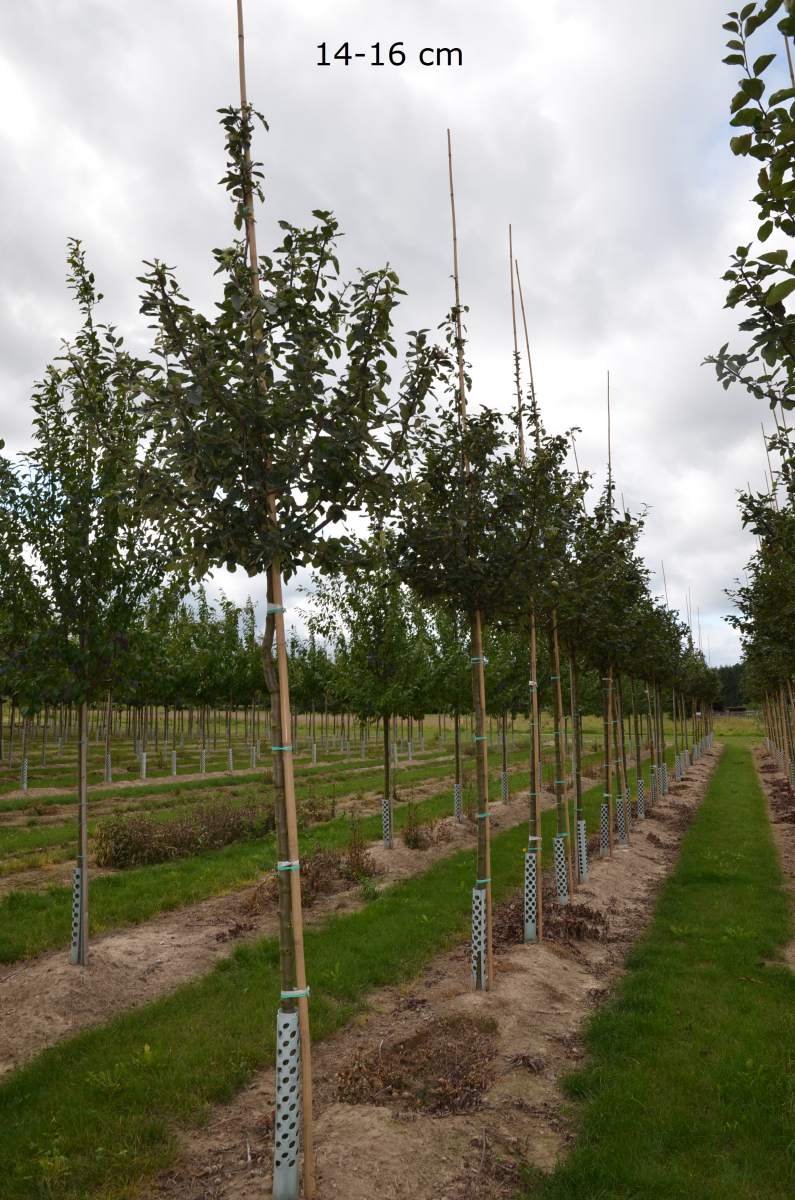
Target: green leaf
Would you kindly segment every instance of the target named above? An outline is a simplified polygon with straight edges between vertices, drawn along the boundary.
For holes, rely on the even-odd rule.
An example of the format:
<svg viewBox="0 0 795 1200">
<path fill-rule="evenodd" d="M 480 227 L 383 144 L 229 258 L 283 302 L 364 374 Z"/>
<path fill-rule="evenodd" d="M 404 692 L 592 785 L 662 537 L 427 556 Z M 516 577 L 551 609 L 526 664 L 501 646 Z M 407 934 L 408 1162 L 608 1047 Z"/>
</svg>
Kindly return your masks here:
<svg viewBox="0 0 795 1200">
<path fill-rule="evenodd" d="M 764 253 L 760 256 L 761 260 L 775 265 L 786 266 L 788 257 L 788 253 L 786 249 L 780 249 L 778 250 Z"/>
<path fill-rule="evenodd" d="M 765 305 L 770 306 L 781 302 L 795 290 L 795 277 L 791 277 L 772 286 L 767 292 L 765 296 Z"/>
<path fill-rule="evenodd" d="M 744 59 L 742 55 L 734 53 L 729 55 L 722 60 L 723 63 L 727 65 L 744 66 Z"/>
<path fill-rule="evenodd" d="M 748 153 L 751 147 L 753 140 L 753 133 L 740 135 L 730 138 L 730 148 L 735 155 L 744 155 Z"/>
<path fill-rule="evenodd" d="M 766 221 L 759 227 L 758 234 L 759 241 L 765 242 L 769 237 L 773 229 L 773 221 Z"/>
<path fill-rule="evenodd" d="M 756 4 L 755 0 L 751 0 L 751 2 L 746 4 L 739 12 L 739 17 L 740 21 L 744 21 L 756 10 Z"/>
<path fill-rule="evenodd" d="M 757 76 L 761 75 L 776 58 L 776 53 L 769 53 L 760 56 L 755 61 L 753 65 L 753 74 Z"/>
<path fill-rule="evenodd" d="M 739 110 L 729 123 L 734 127 L 741 127 L 745 125 L 758 126 L 763 120 L 763 115 L 758 108 L 746 107 Z"/>
<path fill-rule="evenodd" d="M 745 95 L 756 100 L 760 99 L 765 90 L 765 84 L 762 79 L 755 78 L 751 79 L 745 79 L 741 81 L 740 88 Z"/>
</svg>

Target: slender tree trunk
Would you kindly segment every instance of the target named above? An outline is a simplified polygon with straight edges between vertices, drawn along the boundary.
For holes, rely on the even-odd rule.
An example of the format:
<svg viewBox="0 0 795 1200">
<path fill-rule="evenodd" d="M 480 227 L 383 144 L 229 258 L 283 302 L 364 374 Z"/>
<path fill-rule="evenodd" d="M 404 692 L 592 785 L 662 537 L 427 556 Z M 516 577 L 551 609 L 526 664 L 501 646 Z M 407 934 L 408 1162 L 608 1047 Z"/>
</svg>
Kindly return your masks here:
<svg viewBox="0 0 795 1200">
<path fill-rule="evenodd" d="M 571 710 L 573 733 L 573 769 L 575 789 L 576 822 L 584 819 L 584 814 L 582 802 L 582 770 L 581 761 L 582 739 L 581 732 L 582 720 L 579 704 L 579 670 L 575 655 L 570 654 L 570 671 Z"/>
<path fill-rule="evenodd" d="M 480 611 L 476 610 L 471 621 L 472 694 L 475 725 L 475 758 L 478 804 L 477 887 L 485 890 L 486 922 L 486 959 L 487 981 L 476 979 L 476 987 L 493 986 L 493 958 L 491 864 L 488 792 L 488 770 L 486 730 L 485 677 L 483 657 L 482 620 Z"/>
<path fill-rule="evenodd" d="M 609 851 L 612 856 L 614 845 L 613 779 L 611 752 L 610 726 L 612 706 L 612 667 L 609 667 L 607 676 L 603 681 L 603 737 L 604 759 L 604 794 L 603 799 L 608 803 Z"/>
<path fill-rule="evenodd" d="M 555 719 L 555 788 L 558 834 L 565 834 L 565 845 L 569 892 L 573 892 L 573 879 L 571 833 L 563 766 L 563 750 L 562 741 L 564 730 L 564 715 L 557 620 L 557 610 L 552 610 L 551 657 L 554 669 L 552 676 Z"/>
<path fill-rule="evenodd" d="M 393 844 L 394 818 L 394 804 L 393 799 L 394 793 L 393 784 L 391 754 L 391 714 L 383 713 L 383 738 L 384 770 L 383 793 L 385 806 L 388 810 L 389 818 L 388 825 L 389 829 L 388 848 L 392 848 Z"/>
<path fill-rule="evenodd" d="M 542 870 L 541 811 L 541 794 L 543 786 L 543 766 L 541 749 L 540 713 L 539 702 L 537 640 L 535 610 L 531 609 L 531 618 L 530 657 L 531 661 L 531 711 L 532 733 L 531 760 L 531 780 L 529 814 L 529 840 L 536 849 L 536 923 L 537 939 L 541 940 L 543 933 Z"/>
</svg>

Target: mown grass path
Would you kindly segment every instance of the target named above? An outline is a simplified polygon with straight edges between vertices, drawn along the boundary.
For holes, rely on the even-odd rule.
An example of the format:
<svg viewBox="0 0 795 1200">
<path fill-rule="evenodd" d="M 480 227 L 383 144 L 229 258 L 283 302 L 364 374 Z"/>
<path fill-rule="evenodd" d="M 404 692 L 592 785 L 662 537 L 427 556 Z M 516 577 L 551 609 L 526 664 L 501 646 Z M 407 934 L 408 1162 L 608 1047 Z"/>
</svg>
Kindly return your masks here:
<svg viewBox="0 0 795 1200">
<path fill-rule="evenodd" d="M 179 1124 L 198 1122 L 210 1105 L 229 1099 L 262 1067 L 273 1061 L 275 1012 L 278 998 L 278 944 L 273 938 L 240 948 L 208 974 L 158 1001 L 51 1048 L 0 1086 L 0 1176 L 3 1200 L 43 1197 L 73 1200 L 95 1197 L 110 1200 L 136 1195 L 138 1180 L 168 1163 Z M 415 976 L 430 959 L 467 935 L 475 852 L 469 848 L 438 862 L 429 871 L 393 886 L 364 908 L 306 932 L 306 954 L 312 990 L 311 1016 L 314 1036 L 321 1039 L 347 1023 L 373 989 Z M 507 897 L 520 883 L 527 827 L 515 827 L 494 837 L 492 860 L 495 902 Z M 589 829 L 598 829 L 599 785 L 584 796 Z M 544 813 L 545 859 L 550 858 L 556 815 L 552 809 Z"/>
<path fill-rule="evenodd" d="M 590 1063 L 567 1080 L 568 1092 L 577 1099 L 578 1139 L 574 1149 L 549 1178 L 529 1182 L 524 1195 L 539 1200 L 779 1200 L 795 1196 L 795 974 L 777 960 L 794 929 L 763 796 L 748 747 L 737 741 L 728 743 L 702 806 L 684 840 L 679 863 L 662 890 L 651 927 L 628 958 L 629 971 L 614 1000 L 594 1017 L 587 1032 Z"/>
</svg>

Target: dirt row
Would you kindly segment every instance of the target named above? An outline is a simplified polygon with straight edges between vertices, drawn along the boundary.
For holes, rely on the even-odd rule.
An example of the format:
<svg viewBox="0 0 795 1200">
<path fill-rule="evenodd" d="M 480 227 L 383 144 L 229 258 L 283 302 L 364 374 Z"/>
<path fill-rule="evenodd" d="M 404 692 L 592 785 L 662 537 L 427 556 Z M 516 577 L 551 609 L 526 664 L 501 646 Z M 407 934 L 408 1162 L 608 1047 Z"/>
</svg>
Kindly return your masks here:
<svg viewBox="0 0 795 1200">
<path fill-rule="evenodd" d="M 716 748 L 691 769 L 687 782 L 677 785 L 646 820 L 633 826 L 630 848 L 605 861 L 592 860 L 588 879 L 565 910 L 547 893 L 545 940 L 537 945 L 522 945 L 520 900 L 518 896 L 495 911 L 496 969 L 491 992 L 472 992 L 467 945 L 439 957 L 411 984 L 383 989 L 369 996 L 366 1016 L 313 1049 L 319 1200 L 406 1200 L 432 1196 L 439 1200 L 513 1200 L 518 1191 L 520 1163 L 549 1170 L 572 1140 L 559 1081 L 583 1056 L 580 1033 L 591 1009 L 606 998 L 621 973 L 627 951 L 649 921 L 657 890 L 677 859 L 680 840 L 704 794 L 719 753 Z M 275 1085 L 273 1069 L 263 1070 L 232 1103 L 216 1108 L 201 1129 L 181 1135 L 176 1165 L 143 1190 L 149 1200 L 241 1200 L 270 1193 Z"/>
<path fill-rule="evenodd" d="M 770 755 L 761 746 L 753 752 L 760 781 L 768 803 L 768 809 L 775 841 L 778 849 L 784 881 L 795 909 L 795 796 L 790 790 L 786 777 Z M 785 949 L 785 960 L 791 968 L 795 969 L 795 937 Z"/>
<path fill-rule="evenodd" d="M 0 968 L 0 1076 L 14 1069 L 38 1052 L 88 1026 L 104 1022 L 117 1013 L 149 1002 L 208 970 L 240 943 L 277 934 L 275 906 L 259 911 L 252 904 L 255 888 L 251 886 L 162 915 L 151 921 L 93 939 L 88 966 L 80 971 L 71 965 L 65 948 L 29 961 Z M 424 871 L 437 860 L 475 843 L 475 824 L 448 818 L 435 824 L 435 844 L 424 850 L 410 850 L 398 839 L 390 852 L 379 842 L 368 846 L 378 869 L 376 881 L 379 888 Z M 320 899 L 305 913 L 308 923 L 320 923 L 330 915 L 354 910 L 362 904 L 357 886 Z M 493 803 L 493 831 L 510 828 L 527 819 L 528 797 L 527 792 L 514 795 L 508 805 Z M 547 795 L 544 806 L 553 805 L 554 797 Z"/>
</svg>

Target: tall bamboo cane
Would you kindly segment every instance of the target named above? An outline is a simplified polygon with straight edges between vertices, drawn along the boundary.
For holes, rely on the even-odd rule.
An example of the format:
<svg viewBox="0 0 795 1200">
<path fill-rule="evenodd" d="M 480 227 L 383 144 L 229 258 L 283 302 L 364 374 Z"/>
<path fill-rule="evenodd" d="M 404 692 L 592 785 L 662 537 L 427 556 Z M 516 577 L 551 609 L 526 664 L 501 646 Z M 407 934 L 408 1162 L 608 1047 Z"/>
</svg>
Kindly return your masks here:
<svg viewBox="0 0 795 1200">
<path fill-rule="evenodd" d="M 530 621 L 531 633 L 530 644 L 532 740 L 531 753 L 531 781 L 528 853 L 535 853 L 536 938 L 541 941 L 543 929 L 542 867 L 541 796 L 543 777 L 541 754 L 540 715 L 539 709 L 537 644 L 535 605 L 531 602 Z M 520 463 L 524 466 L 526 462 L 526 453 L 524 431 L 524 416 L 520 376 L 520 359 L 518 346 L 516 312 L 516 298 L 514 284 L 514 267 L 519 293 L 529 371 L 531 395 L 534 403 L 533 379 L 528 330 L 518 265 L 513 256 L 512 228 L 509 224 L 509 263 L 515 384 L 517 408 L 518 450 Z M 536 448 L 538 448 L 538 430 L 536 421 Z"/>
<path fill-rule="evenodd" d="M 307 1200 L 314 1200 L 316 1193 L 313 1124 L 313 1094 L 307 981 L 305 969 L 297 823 L 292 748 L 282 742 L 291 730 L 288 666 L 280 560 L 275 556 L 267 569 L 268 620 L 276 645 L 276 679 L 268 680 L 272 701 L 277 831 L 287 853 L 287 861 L 278 872 L 279 894 L 280 943 L 282 951 L 282 1011 L 290 1014 L 297 1000 L 300 1037 L 302 1125 L 303 1139 L 303 1186 Z M 258 297 L 260 293 L 259 263 L 257 254 L 253 196 L 250 184 L 250 151 L 247 145 L 244 151 L 249 185 L 244 197 L 246 237 L 250 265 L 252 293 Z M 237 0 L 238 56 L 241 108 L 244 114 L 248 108 L 243 17 L 243 0 Z M 274 493 L 268 490 L 265 500 L 269 517 L 275 526 L 278 519 Z M 271 666 L 270 646 L 264 653 L 266 670 Z M 264 376 L 260 376 L 260 387 L 265 390 Z"/>
<path fill-rule="evenodd" d="M 491 863 L 488 794 L 488 777 L 485 704 L 485 676 L 482 633 L 482 613 L 478 607 L 471 615 L 471 666 L 473 701 L 475 720 L 474 742 L 478 799 L 478 830 L 476 891 L 485 892 L 485 934 L 486 980 L 483 979 L 479 960 L 476 968 L 475 988 L 488 989 L 493 981 L 493 957 Z M 448 169 L 451 213 L 459 410 L 462 435 L 465 431 L 467 417 L 465 368 L 455 199 L 453 174 L 451 132 L 447 129 Z M 462 446 L 462 471 L 468 486 L 472 486 L 471 470 Z"/>
</svg>

